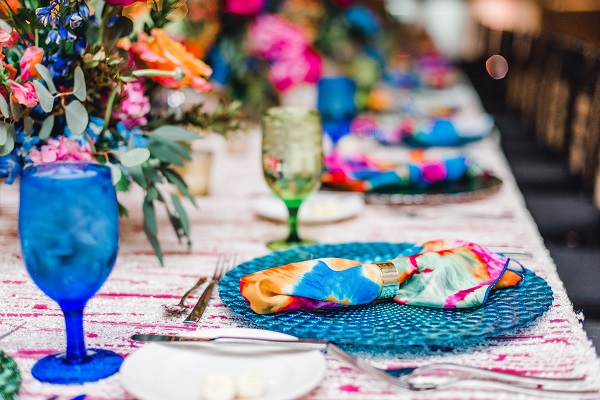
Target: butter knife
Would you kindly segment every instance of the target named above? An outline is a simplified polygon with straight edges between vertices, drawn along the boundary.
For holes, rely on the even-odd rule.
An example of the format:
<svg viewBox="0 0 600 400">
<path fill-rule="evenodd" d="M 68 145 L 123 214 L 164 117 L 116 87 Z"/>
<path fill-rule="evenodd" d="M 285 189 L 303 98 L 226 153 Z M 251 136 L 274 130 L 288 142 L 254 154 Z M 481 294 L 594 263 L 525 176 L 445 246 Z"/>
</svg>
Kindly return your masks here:
<svg viewBox="0 0 600 400">
<path fill-rule="evenodd" d="M 222 336 L 210 338 L 211 337 L 193 337 L 147 334 L 136 334 L 130 337 L 133 341 L 152 342 L 197 342 L 206 343 L 229 344 L 262 345 L 266 346 L 281 345 L 291 349 L 302 350 L 315 350 L 326 351 L 331 342 L 326 340 L 308 339 L 274 339 Z"/>
<path fill-rule="evenodd" d="M 428 390 L 456 385 L 487 387 L 521 393 L 538 394 L 542 393 L 552 397 L 567 398 L 573 395 L 599 394 L 597 391 L 583 390 L 576 390 L 578 385 L 582 384 L 583 378 L 563 379 L 555 379 L 520 376 L 499 372 L 449 364 L 442 364 L 444 370 L 452 371 L 454 367 L 463 372 L 470 372 L 474 374 L 468 379 L 463 378 L 448 382 L 442 385 L 415 385 L 402 378 L 398 379 L 387 372 L 372 365 L 363 359 L 352 356 L 330 341 L 314 339 L 276 339 L 220 336 L 216 337 L 198 337 L 144 334 L 136 334 L 131 336 L 131 340 L 146 342 L 192 342 L 221 344 L 246 345 L 282 346 L 288 349 L 299 350 L 320 350 L 343 362 L 350 364 L 363 372 L 403 389 L 414 391 Z M 548 389 L 547 386 L 553 386 L 557 389 Z M 563 390 L 558 390 L 559 386 Z"/>
</svg>

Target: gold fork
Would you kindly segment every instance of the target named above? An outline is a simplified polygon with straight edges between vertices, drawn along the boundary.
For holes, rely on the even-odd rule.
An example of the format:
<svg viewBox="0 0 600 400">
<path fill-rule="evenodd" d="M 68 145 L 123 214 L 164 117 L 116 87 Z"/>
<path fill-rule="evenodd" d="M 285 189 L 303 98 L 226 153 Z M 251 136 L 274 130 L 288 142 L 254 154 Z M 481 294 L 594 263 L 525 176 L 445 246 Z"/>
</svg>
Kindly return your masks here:
<svg viewBox="0 0 600 400">
<path fill-rule="evenodd" d="M 235 264 L 236 254 L 221 254 L 218 259 L 215 268 L 215 270 L 211 279 L 198 300 L 198 301 L 191 313 L 183 322 L 186 324 L 196 324 L 200 319 L 205 311 L 214 288 L 225 273 L 231 269 Z"/>
</svg>

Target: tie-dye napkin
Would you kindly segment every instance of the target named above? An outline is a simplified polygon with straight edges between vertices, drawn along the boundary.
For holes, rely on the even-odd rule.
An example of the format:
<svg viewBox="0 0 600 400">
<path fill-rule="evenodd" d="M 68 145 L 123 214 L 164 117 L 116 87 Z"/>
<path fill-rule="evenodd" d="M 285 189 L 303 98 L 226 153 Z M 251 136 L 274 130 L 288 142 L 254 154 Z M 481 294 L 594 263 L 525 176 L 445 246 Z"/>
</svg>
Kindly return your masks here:
<svg viewBox="0 0 600 400">
<path fill-rule="evenodd" d="M 471 170 L 471 162 L 463 153 L 455 153 L 449 156 L 429 155 L 425 150 L 412 150 L 406 162 L 395 164 L 381 162 L 363 154 L 346 154 L 334 152 L 325 157 L 325 170 L 322 176 L 324 186 L 337 189 L 361 192 L 367 192 L 382 188 L 424 188 L 433 185 L 456 181 L 464 177 Z"/>
<path fill-rule="evenodd" d="M 407 249 L 396 258 L 386 263 L 362 263 L 358 261 L 338 258 L 325 258 L 299 262 L 260 271 L 243 277 L 240 282 L 240 292 L 255 313 L 264 314 L 293 310 L 307 310 L 366 304 L 382 297 L 383 291 L 388 289 L 380 264 L 393 265 L 397 279 L 390 297 L 399 304 L 440 308 L 463 308 L 476 307 L 485 303 L 491 291 L 516 285 L 523 279 L 524 269 L 519 263 L 492 252 L 483 246 L 463 241 L 447 241 L 439 240 L 424 243 Z"/>
<path fill-rule="evenodd" d="M 488 135 L 494 129 L 494 120 L 489 114 L 481 114 L 477 116 L 451 116 L 444 118 L 431 118 L 413 122 L 412 124 L 406 121 L 404 123 L 404 130 L 402 138 L 403 142 L 414 147 L 453 146 L 461 145 L 480 139 Z"/>
</svg>

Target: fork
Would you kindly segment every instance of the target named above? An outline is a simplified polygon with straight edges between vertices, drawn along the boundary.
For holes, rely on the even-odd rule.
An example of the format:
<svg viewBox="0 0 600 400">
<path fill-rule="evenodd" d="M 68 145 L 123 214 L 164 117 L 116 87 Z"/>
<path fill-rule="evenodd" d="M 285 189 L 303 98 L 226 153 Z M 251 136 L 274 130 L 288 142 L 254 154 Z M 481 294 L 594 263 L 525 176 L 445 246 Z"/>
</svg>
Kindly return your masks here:
<svg viewBox="0 0 600 400">
<path fill-rule="evenodd" d="M 220 254 L 215 267 L 214 273 L 211 279 L 198 300 L 198 301 L 191 313 L 183 322 L 186 324 L 196 324 L 202 316 L 207 306 L 214 288 L 225 273 L 231 269 L 235 264 L 236 254 Z"/>
<path fill-rule="evenodd" d="M 579 399 L 598 396 L 598 390 L 588 389 L 581 389 L 579 384 L 583 381 L 577 378 L 555 382 L 549 378 L 545 383 L 543 378 L 532 378 L 528 383 L 526 377 L 519 377 L 518 381 L 513 382 L 488 379 L 481 375 L 477 377 L 471 376 L 447 376 L 445 380 L 434 382 L 413 382 L 410 375 L 398 377 L 391 371 L 378 368 L 370 364 L 365 360 L 360 358 L 356 359 L 338 351 L 333 345 L 330 350 L 332 354 L 365 372 L 377 377 L 389 383 L 398 388 L 415 392 L 440 390 L 445 389 L 470 387 L 487 390 L 500 390 L 513 393 L 526 394 L 537 397 L 550 397 L 562 399 L 575 398 Z M 553 382 L 555 387 L 551 388 Z"/>
<path fill-rule="evenodd" d="M 184 294 L 181 298 L 178 304 L 174 305 L 170 304 L 164 304 L 163 306 L 167 312 L 172 313 L 182 313 L 186 311 L 189 307 L 186 302 L 187 298 L 201 286 L 206 282 L 207 278 L 205 277 L 200 277 L 194 285 L 187 291 Z"/>
</svg>

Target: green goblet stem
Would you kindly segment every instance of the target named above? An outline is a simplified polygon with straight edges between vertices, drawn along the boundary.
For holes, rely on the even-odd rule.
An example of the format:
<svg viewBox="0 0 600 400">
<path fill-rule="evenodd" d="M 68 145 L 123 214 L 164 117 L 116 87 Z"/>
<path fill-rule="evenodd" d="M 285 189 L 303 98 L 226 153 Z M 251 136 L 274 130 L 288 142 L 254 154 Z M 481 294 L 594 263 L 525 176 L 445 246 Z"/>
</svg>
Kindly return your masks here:
<svg viewBox="0 0 600 400">
<path fill-rule="evenodd" d="M 297 229 L 298 227 L 297 219 L 300 206 L 300 203 L 295 201 L 294 203 L 285 201 L 285 203 L 288 209 L 289 215 L 289 234 L 286 242 L 292 243 L 296 243 L 301 241 L 300 240 Z"/>
</svg>

